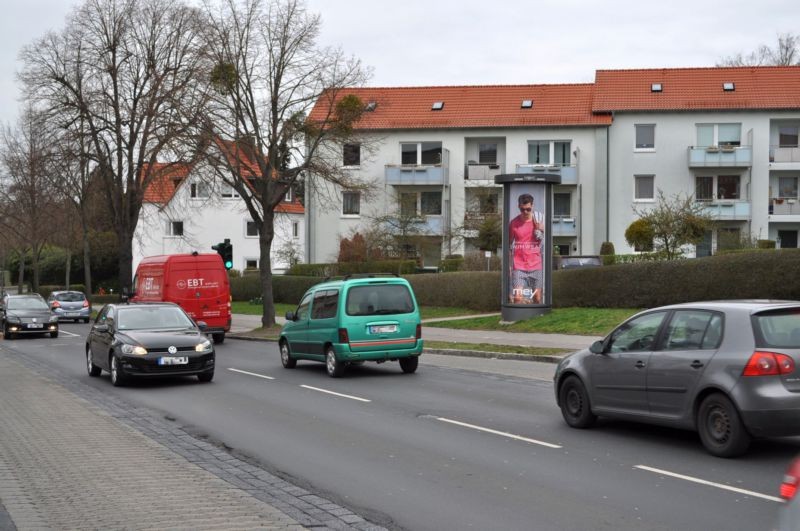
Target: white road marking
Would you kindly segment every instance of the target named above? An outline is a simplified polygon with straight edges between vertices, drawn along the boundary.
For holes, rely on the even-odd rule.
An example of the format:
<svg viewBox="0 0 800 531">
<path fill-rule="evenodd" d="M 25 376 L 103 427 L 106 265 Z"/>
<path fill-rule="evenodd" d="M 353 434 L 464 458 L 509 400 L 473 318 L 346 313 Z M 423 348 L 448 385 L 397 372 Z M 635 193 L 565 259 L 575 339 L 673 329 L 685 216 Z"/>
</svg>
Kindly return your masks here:
<svg viewBox="0 0 800 531">
<path fill-rule="evenodd" d="M 300 385 L 300 387 L 307 389 L 316 391 L 328 394 L 350 399 L 358 401 L 365 402 L 369 403 L 371 400 L 358 397 L 350 395 L 343 394 L 327 390 L 306 385 Z"/>
<path fill-rule="evenodd" d="M 62 329 L 59 330 L 59 335 L 63 334 L 74 337 L 80 337 L 80 334 L 76 334 L 71 332 L 68 332 Z"/>
<path fill-rule="evenodd" d="M 229 371 L 231 371 L 239 373 L 253 376 L 265 379 L 271 380 L 275 380 L 275 378 L 270 376 L 263 375 L 255 373 L 237 369 L 233 368 L 228 368 Z"/>
<path fill-rule="evenodd" d="M 636 465 L 634 468 L 651 472 L 703 485 L 715 487 L 721 489 L 726 490 L 753 497 L 780 503 L 785 501 L 781 498 L 743 489 L 709 481 L 668 471 L 663 470 L 642 465 Z"/>
<path fill-rule="evenodd" d="M 551 448 L 557 449 L 562 448 L 562 446 L 537 440 L 509 433 L 495 430 L 483 427 L 465 423 L 441 417 L 435 417 L 437 420 L 448 423 L 464 427 L 505 437 Z"/>
</svg>

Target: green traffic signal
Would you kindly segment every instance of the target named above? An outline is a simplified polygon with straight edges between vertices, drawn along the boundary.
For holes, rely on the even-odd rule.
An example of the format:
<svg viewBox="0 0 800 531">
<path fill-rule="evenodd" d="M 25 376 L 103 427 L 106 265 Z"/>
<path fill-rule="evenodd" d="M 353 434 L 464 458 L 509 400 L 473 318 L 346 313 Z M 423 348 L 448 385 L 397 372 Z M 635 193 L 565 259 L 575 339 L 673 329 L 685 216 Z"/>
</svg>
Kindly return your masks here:
<svg viewBox="0 0 800 531">
<path fill-rule="evenodd" d="M 233 259 L 232 244 L 230 243 L 230 239 L 226 239 L 222 242 L 212 246 L 212 249 L 216 251 L 221 257 L 223 261 L 225 268 L 228 270 L 232 269 L 233 265 Z"/>
</svg>

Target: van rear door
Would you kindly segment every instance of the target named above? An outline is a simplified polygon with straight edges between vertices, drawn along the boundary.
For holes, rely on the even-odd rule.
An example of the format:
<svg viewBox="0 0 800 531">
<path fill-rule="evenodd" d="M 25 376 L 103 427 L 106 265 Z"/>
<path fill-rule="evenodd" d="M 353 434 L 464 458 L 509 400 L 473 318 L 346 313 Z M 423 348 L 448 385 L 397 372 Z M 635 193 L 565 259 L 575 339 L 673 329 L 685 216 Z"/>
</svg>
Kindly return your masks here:
<svg viewBox="0 0 800 531">
<path fill-rule="evenodd" d="M 196 260 L 175 262 L 170 271 L 174 287 L 171 291 L 172 295 L 171 299 L 182 307 L 195 321 L 205 321 L 210 328 L 218 328 L 227 326 L 230 315 L 229 311 L 230 293 L 227 274 L 221 264 L 216 268 L 213 262 Z"/>
<path fill-rule="evenodd" d="M 416 325 L 420 322 L 414 299 L 406 283 L 395 283 L 388 281 L 370 281 L 363 284 L 353 285 L 348 289 L 345 310 L 347 315 L 346 321 L 351 351 L 355 353 L 371 351 L 386 351 L 412 348 L 416 343 Z"/>
</svg>

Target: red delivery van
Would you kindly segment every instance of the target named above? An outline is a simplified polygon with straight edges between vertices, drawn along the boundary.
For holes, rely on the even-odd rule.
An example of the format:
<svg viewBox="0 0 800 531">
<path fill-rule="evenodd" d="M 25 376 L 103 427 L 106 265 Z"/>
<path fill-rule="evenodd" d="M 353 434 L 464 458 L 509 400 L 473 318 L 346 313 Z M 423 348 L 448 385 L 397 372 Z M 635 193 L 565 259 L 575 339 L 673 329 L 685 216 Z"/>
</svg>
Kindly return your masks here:
<svg viewBox="0 0 800 531">
<path fill-rule="evenodd" d="M 131 302 L 172 302 L 177 304 L 187 312 L 196 322 L 203 321 L 207 324 L 206 332 L 211 334 L 215 343 L 222 343 L 231 326 L 231 300 L 229 279 L 221 258 L 219 254 L 200 254 L 196 252 L 189 254 L 180 254 L 145 257 L 138 265 L 134 279 Z"/>
</svg>

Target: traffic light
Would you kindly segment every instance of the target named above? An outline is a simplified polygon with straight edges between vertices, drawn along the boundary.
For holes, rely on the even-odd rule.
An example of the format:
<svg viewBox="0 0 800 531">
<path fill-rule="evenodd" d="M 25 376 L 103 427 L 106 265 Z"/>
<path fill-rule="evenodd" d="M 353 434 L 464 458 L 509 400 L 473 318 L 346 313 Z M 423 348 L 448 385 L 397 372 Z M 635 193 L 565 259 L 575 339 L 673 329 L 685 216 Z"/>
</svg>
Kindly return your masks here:
<svg viewBox="0 0 800 531">
<path fill-rule="evenodd" d="M 228 270 L 232 269 L 233 265 L 233 261 L 232 244 L 230 243 L 230 239 L 226 239 L 222 242 L 212 246 L 212 249 L 216 251 L 221 257 L 223 261 L 225 268 Z"/>
</svg>

